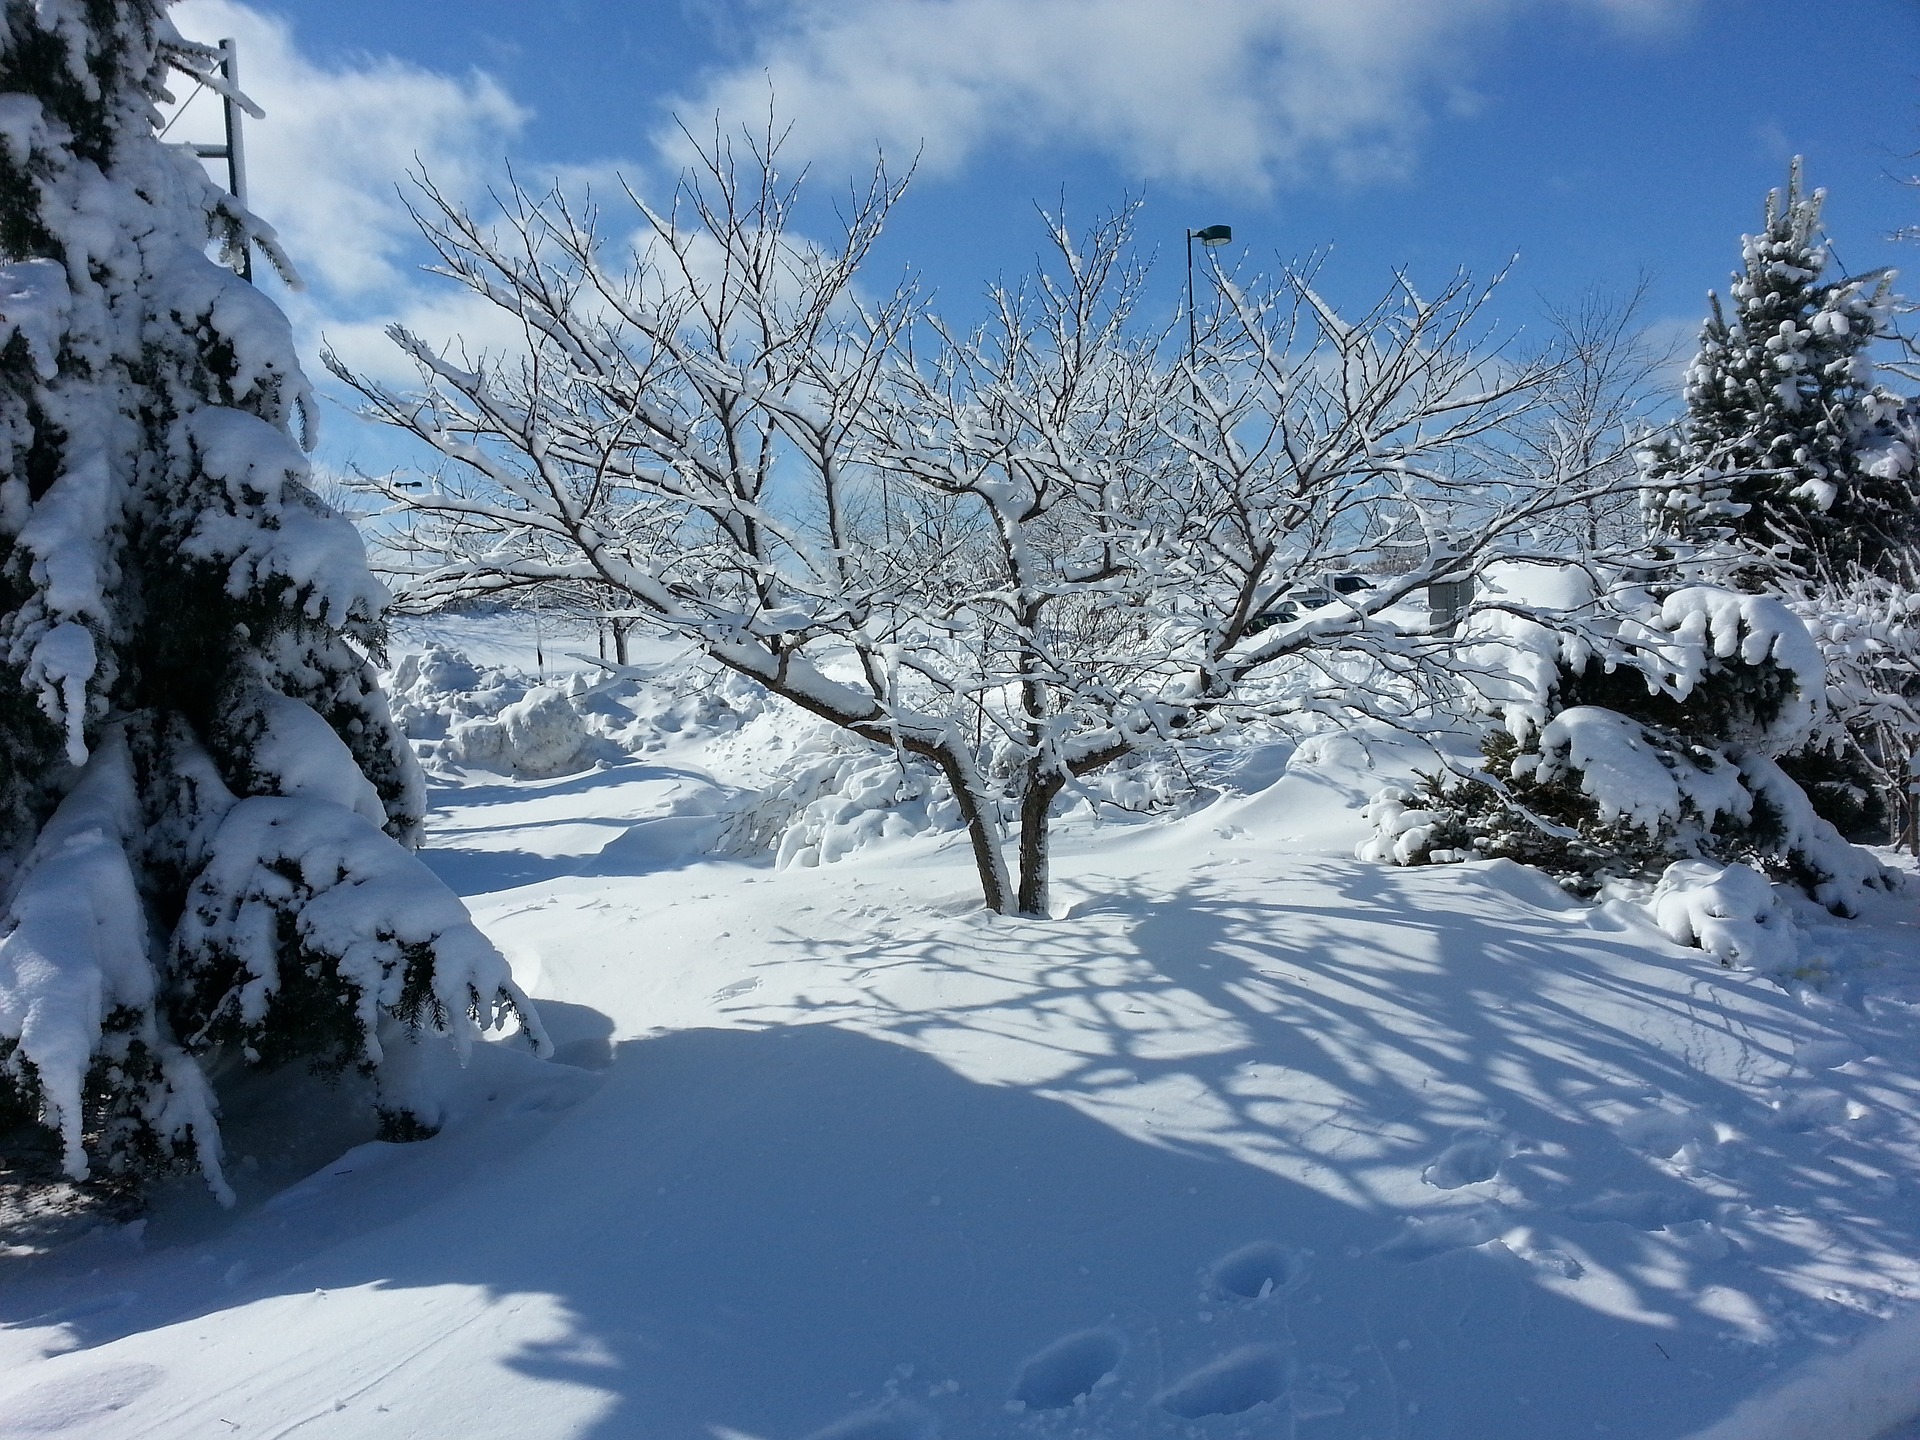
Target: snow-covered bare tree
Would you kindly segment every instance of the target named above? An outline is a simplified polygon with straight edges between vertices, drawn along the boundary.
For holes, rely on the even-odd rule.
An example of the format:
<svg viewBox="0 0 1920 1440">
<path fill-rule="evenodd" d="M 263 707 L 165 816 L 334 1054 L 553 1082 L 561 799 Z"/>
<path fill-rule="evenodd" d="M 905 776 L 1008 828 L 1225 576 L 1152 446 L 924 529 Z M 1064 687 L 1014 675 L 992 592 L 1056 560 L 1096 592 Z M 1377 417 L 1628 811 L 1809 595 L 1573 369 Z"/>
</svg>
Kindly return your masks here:
<svg viewBox="0 0 1920 1440">
<path fill-rule="evenodd" d="M 1594 490 L 1598 464 L 1609 463 L 1624 482 L 1636 465 L 1635 443 L 1654 432 L 1656 413 L 1666 401 L 1666 381 L 1678 355 L 1677 347 L 1659 341 L 1648 330 L 1645 313 L 1650 280 L 1643 275 L 1629 288 L 1588 287 L 1569 305 L 1548 305 L 1545 353 L 1553 368 L 1541 399 L 1517 429 L 1516 442 L 1528 451 L 1532 469 L 1545 476 L 1565 472 L 1578 484 Z M 1637 489 L 1625 483 L 1556 518 L 1570 553 L 1609 553 L 1639 548 L 1646 538 L 1646 518 Z"/>
<path fill-rule="evenodd" d="M 297 434 L 311 434 L 314 406 L 281 311 L 207 251 L 218 243 L 229 263 L 251 245 L 285 268 L 270 231 L 211 183 L 189 150 L 156 137 L 169 71 L 218 88 L 217 52 L 181 39 L 160 0 L 6 0 L 0 42 L 0 836 L 0 1101 L 56 1133 L 70 1175 L 121 1174 L 193 1158 L 222 1193 L 211 1067 L 299 1059 L 375 1072 L 394 1128 L 433 1124 L 432 1102 L 401 1079 L 410 1036 L 438 1030 L 464 1048 L 477 1027 L 516 1011 L 539 1033 L 502 960 L 451 894 L 412 855 L 423 809 L 419 772 L 374 679 L 386 594 L 370 574 L 356 530 L 314 498 Z"/>
<path fill-rule="evenodd" d="M 985 323 L 959 332 L 934 316 L 910 284 L 876 294 L 857 283 L 902 185 L 882 168 L 851 199 L 836 243 L 821 247 L 793 229 L 797 190 L 776 178 L 772 129 L 736 144 L 717 136 L 668 208 L 639 207 L 639 245 L 610 242 L 594 209 L 516 193 L 499 220 L 485 223 L 427 184 L 423 225 L 447 276 L 507 311 L 526 336 L 519 353 L 453 361 L 401 329 L 391 333 L 419 364 L 421 389 L 405 393 L 331 363 L 376 417 L 412 433 L 444 458 L 434 484 L 389 483 L 388 499 L 412 517 L 409 597 L 452 600 L 563 582 L 592 584 L 793 704 L 944 775 L 968 830 L 986 904 L 997 911 L 1047 912 L 1049 818 L 1059 797 L 1105 766 L 1251 717 L 1365 712 L 1406 722 L 1446 684 L 1455 654 L 1417 602 L 1434 578 L 1468 573 L 1501 547 L 1526 547 L 1546 515 L 1619 488 L 1611 455 L 1542 483 L 1505 441 L 1506 426 L 1536 400 L 1548 364 L 1512 361 L 1484 345 L 1483 293 L 1461 278 L 1426 296 L 1403 278 L 1366 314 L 1343 319 L 1300 272 L 1266 283 L 1221 281 L 1191 369 L 1164 328 L 1142 323 L 1128 210 L 1077 236 L 1050 218 L 1048 261 L 1022 286 L 990 290 Z M 1282 604 L 1290 588 L 1359 564 L 1387 542 L 1419 556 L 1376 587 L 1320 604 Z"/>
</svg>

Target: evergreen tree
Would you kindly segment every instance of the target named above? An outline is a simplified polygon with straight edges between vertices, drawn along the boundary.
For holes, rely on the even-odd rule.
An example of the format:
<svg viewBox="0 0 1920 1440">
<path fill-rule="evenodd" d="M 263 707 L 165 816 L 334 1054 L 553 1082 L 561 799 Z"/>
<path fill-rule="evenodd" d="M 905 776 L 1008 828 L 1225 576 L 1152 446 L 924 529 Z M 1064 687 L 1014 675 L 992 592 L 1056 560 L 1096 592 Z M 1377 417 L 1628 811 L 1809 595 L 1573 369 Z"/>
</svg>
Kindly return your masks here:
<svg viewBox="0 0 1920 1440">
<path fill-rule="evenodd" d="M 1401 864 L 1504 857 L 1556 874 L 1575 894 L 1595 895 L 1609 879 L 1657 880 L 1675 862 L 1745 863 L 1796 886 L 1838 913 L 1852 913 L 1866 890 L 1886 887 L 1891 879 L 1868 853 L 1846 842 L 1779 761 L 1801 747 L 1824 716 L 1825 659 L 1803 621 L 1779 599 L 1710 586 L 1684 586 L 1665 594 L 1621 575 L 1603 592 L 1558 597 L 1557 605 L 1530 604 L 1509 592 L 1505 608 L 1482 615 L 1467 635 L 1488 676 L 1481 702 L 1502 722 L 1486 738 L 1480 772 L 1429 776 L 1415 792 L 1383 791 L 1371 813 L 1377 832 L 1362 854 Z M 1521 570 L 1505 579 L 1521 589 L 1544 578 Z M 1571 578 L 1561 574 L 1543 582 L 1564 592 Z"/>
<path fill-rule="evenodd" d="M 1862 573 L 1889 574 L 1909 557 L 1920 533 L 1916 509 L 1914 456 L 1897 434 L 1898 399 L 1876 385 L 1867 350 L 1890 326 L 1892 276 L 1884 272 L 1823 282 L 1830 255 L 1817 230 L 1825 191 L 1803 192 L 1800 160 L 1794 160 L 1787 189 L 1770 193 L 1762 233 L 1742 238 L 1742 268 L 1732 277 L 1730 317 L 1715 294 L 1688 377 L 1685 416 L 1676 434 L 1649 448 L 1644 458 L 1648 503 L 1656 532 L 1693 542 L 1727 541 L 1737 554 L 1731 572 L 1743 589 L 1767 588 L 1770 574 L 1847 579 Z"/>
<path fill-rule="evenodd" d="M 419 771 L 375 681 L 385 601 L 352 525 L 313 497 L 301 443 L 312 441 L 314 406 L 282 313 L 229 266 L 253 244 L 285 271 L 270 232 L 212 184 L 190 152 L 156 138 L 157 109 L 170 68 L 217 83 L 214 52 L 181 40 L 159 0 L 0 0 L 0 799 L 0 1099 L 56 1133 L 69 1174 L 124 1173 L 194 1158 L 223 1193 L 209 1066 L 233 1060 L 358 1068 L 375 1077 L 392 1131 L 433 1125 L 432 1099 L 407 1080 L 413 1038 L 437 1030 L 464 1049 L 476 1028 L 519 1013 L 537 1044 L 538 1028 L 500 957 L 472 926 L 459 902 L 412 855 L 423 808 Z"/>
</svg>

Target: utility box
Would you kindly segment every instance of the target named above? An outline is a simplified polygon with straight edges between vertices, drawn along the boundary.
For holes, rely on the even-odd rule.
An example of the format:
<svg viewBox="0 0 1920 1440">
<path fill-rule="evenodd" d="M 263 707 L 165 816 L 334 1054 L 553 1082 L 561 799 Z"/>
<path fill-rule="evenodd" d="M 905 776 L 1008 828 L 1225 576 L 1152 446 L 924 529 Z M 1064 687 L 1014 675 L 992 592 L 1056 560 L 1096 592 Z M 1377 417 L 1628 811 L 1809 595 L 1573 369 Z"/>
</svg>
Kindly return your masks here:
<svg viewBox="0 0 1920 1440">
<path fill-rule="evenodd" d="M 1469 578 L 1434 582 L 1427 589 L 1431 623 L 1439 633 L 1451 634 L 1468 610 L 1474 597 L 1475 585 L 1473 579 Z"/>
</svg>

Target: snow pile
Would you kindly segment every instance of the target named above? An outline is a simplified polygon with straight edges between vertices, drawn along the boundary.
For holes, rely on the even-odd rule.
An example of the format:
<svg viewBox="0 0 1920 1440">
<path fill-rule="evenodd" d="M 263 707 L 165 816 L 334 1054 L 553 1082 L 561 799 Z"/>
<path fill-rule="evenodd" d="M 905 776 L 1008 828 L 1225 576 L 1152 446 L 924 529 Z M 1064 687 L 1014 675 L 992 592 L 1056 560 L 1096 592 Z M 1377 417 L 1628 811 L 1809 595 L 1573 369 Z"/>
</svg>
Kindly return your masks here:
<svg viewBox="0 0 1920 1440">
<path fill-rule="evenodd" d="M 578 701 L 585 688 L 584 677 L 572 676 L 545 685 L 501 668 L 479 666 L 456 650 L 435 647 L 403 657 L 390 677 L 396 719 L 423 758 L 528 779 L 547 778 L 586 769 L 610 752 L 598 744 Z"/>
<path fill-rule="evenodd" d="M 404 655 L 386 678 L 395 721 L 414 744 L 445 740 L 452 725 L 462 719 L 494 716 L 524 695 L 527 686 L 502 669 L 482 669 L 462 653 L 447 647 L 436 646 Z"/>
<path fill-rule="evenodd" d="M 541 681 L 507 667 L 478 664 L 458 649 L 435 645 L 402 657 L 389 677 L 396 719 L 424 760 L 530 779 L 550 778 L 685 744 L 709 742 L 733 732 L 767 707 L 756 686 L 710 669 L 650 671 L 634 667 L 609 668 L 609 673 L 579 672 Z"/>
<path fill-rule="evenodd" d="M 440 754 L 452 763 L 528 778 L 548 778 L 588 767 L 581 761 L 591 738 L 581 715 L 563 687 L 541 685 L 502 709 L 494 718 L 464 720 L 453 727 Z"/>
<path fill-rule="evenodd" d="M 1800 960 L 1797 932 L 1767 877 L 1743 864 L 1720 865 L 1698 860 L 1677 862 L 1666 868 L 1646 905 L 1662 932 L 1679 944 L 1694 945 L 1719 957 L 1722 963 L 1778 973 L 1790 972 Z"/>
<path fill-rule="evenodd" d="M 1916 1432 L 1902 1424 L 1920 1417 L 1920 1313 L 1911 1312 L 1878 1327 L 1840 1354 L 1819 1357 L 1799 1368 L 1788 1379 L 1740 1405 L 1719 1422 L 1690 1436 L 1687 1440 L 1905 1440 Z"/>
</svg>

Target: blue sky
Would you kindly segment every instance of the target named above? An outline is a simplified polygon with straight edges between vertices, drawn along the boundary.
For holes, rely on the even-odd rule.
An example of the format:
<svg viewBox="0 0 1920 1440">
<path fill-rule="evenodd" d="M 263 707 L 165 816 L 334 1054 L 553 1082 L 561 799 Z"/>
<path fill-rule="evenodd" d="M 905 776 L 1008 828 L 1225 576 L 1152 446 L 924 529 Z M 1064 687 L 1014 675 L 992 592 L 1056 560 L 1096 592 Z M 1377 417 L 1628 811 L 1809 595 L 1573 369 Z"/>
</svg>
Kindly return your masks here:
<svg viewBox="0 0 1920 1440">
<path fill-rule="evenodd" d="M 358 363 L 384 363 L 379 326 L 399 316 L 439 339 L 479 327 L 443 289 L 421 279 L 393 187 L 415 154 L 457 190 L 478 197 L 506 166 L 606 189 L 616 171 L 652 195 L 671 188 L 673 114 L 709 127 L 716 109 L 751 120 L 771 89 L 825 195 L 866 166 L 877 138 L 895 158 L 921 153 L 921 171 L 886 240 L 883 262 L 922 272 L 950 311 L 970 310 L 984 280 L 1025 269 L 1037 248 L 1036 199 L 1087 216 L 1128 194 L 1145 195 L 1141 239 L 1161 252 L 1156 300 L 1175 303 L 1185 226 L 1227 222 L 1256 266 L 1331 245 L 1324 288 L 1350 302 L 1376 294 L 1395 264 L 1436 280 L 1460 265 L 1483 275 L 1520 256 L 1499 306 L 1513 324 L 1535 320 L 1541 304 L 1651 274 L 1650 321 L 1690 333 L 1793 153 L 1805 154 L 1810 181 L 1829 189 L 1828 230 L 1848 269 L 1907 264 L 1920 288 L 1920 245 L 1885 238 L 1920 219 L 1920 193 L 1888 178 L 1920 167 L 1920 0 L 891 0 L 280 0 L 185 0 L 175 18 L 195 38 L 241 37 L 245 83 L 270 113 L 250 130 L 256 208 L 282 228 L 311 288 L 287 302 L 309 342 L 323 331 Z M 348 423 L 334 423 L 322 457 L 334 463 L 383 452 Z"/>
</svg>

